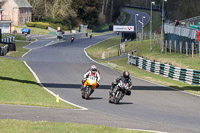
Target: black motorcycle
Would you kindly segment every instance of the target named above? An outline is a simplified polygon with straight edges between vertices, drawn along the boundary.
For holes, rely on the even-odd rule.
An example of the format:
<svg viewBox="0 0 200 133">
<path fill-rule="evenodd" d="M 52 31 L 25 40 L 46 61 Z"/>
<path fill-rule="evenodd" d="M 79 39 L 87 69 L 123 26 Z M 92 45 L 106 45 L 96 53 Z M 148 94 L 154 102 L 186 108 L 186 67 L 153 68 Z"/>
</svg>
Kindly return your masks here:
<svg viewBox="0 0 200 133">
<path fill-rule="evenodd" d="M 90 40 L 92 38 L 92 34 L 90 34 Z"/>
<path fill-rule="evenodd" d="M 120 100 L 122 100 L 125 94 L 127 95 L 131 95 L 129 94 L 131 93 L 129 85 L 126 83 L 124 83 L 120 80 L 117 85 L 115 85 L 112 91 L 112 92 L 109 93 L 109 102 L 112 103 L 118 104 Z"/>
</svg>

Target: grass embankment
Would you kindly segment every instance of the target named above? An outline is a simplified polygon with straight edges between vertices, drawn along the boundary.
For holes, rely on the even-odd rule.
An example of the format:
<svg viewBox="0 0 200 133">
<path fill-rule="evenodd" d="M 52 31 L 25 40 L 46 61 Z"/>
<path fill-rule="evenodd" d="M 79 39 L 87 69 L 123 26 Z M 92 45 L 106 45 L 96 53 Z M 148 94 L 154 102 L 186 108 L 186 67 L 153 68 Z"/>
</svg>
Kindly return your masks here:
<svg viewBox="0 0 200 133">
<path fill-rule="evenodd" d="M 137 131 L 122 129 L 109 127 L 101 126 L 95 126 L 84 124 L 65 123 L 58 123 L 41 121 L 39 122 L 26 121 L 16 120 L 0 120 L 0 132 L 5 133 L 13 133 L 18 132 L 23 133 L 27 133 L 31 132 L 31 133 L 35 132 L 40 133 L 53 133 L 57 132 L 62 133 L 100 133 L 146 133 L 148 132 Z"/>
<path fill-rule="evenodd" d="M 42 88 L 36 81 L 33 75 L 32 74 L 22 61 L 3 58 L 0 58 L 0 65 L 1 63 L 0 70 L 0 104 L 18 104 L 23 105 L 42 106 L 47 107 L 68 108 L 77 108 L 73 106 L 72 106 L 61 101 L 58 103 L 56 103 L 56 98 L 54 97 Z M 17 51 L 15 52 L 9 52 L 9 55 L 12 56 L 20 57 L 29 50 L 25 49 L 21 48 L 29 43 L 26 42 L 16 42 L 17 47 Z"/>
<path fill-rule="evenodd" d="M 47 29 L 42 29 L 34 27 L 20 26 L 12 25 L 13 27 L 20 28 L 17 30 L 20 30 L 21 33 L 21 30 L 20 29 L 23 28 L 27 28 L 31 30 L 30 34 L 37 34 L 35 35 L 42 34 L 50 34 L 50 31 Z"/>
<path fill-rule="evenodd" d="M 86 51 L 90 57 L 97 60 L 104 64 L 114 68 L 121 71 L 127 70 L 130 71 L 131 75 L 147 80 L 167 86 L 176 88 L 182 90 L 183 90 L 196 94 L 200 95 L 200 87 L 195 85 L 190 85 L 182 82 L 176 81 L 148 72 L 145 71 L 131 65 L 127 64 L 128 59 L 126 58 L 119 59 L 115 60 L 104 61 L 100 60 L 103 59 L 113 57 L 117 55 L 119 46 L 119 37 L 116 37 L 92 46 L 86 49 Z M 160 50 L 159 46 L 154 44 L 152 40 L 152 42 L 153 52 L 150 52 L 149 40 L 148 40 L 141 42 L 142 41 L 137 41 L 127 42 L 126 47 L 126 52 L 133 50 L 134 50 L 138 51 L 134 54 L 138 56 L 142 56 L 147 59 L 152 60 L 158 61 L 164 63 L 172 64 L 172 65 L 184 68 L 189 68 L 193 69 L 200 70 L 200 62 L 199 57 L 195 54 L 195 58 L 191 58 L 191 56 L 186 57 L 184 54 L 174 53 L 161 53 Z"/>
</svg>

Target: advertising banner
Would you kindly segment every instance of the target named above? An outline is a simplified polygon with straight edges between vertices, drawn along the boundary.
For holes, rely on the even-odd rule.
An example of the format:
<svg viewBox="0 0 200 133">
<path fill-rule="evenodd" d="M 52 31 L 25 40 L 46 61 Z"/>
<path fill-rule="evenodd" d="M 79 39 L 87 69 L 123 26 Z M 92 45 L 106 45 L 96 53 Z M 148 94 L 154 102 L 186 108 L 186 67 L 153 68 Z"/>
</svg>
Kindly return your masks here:
<svg viewBox="0 0 200 133">
<path fill-rule="evenodd" d="M 134 26 L 124 26 L 114 25 L 113 27 L 113 31 L 120 31 L 133 32 L 134 30 Z"/>
</svg>

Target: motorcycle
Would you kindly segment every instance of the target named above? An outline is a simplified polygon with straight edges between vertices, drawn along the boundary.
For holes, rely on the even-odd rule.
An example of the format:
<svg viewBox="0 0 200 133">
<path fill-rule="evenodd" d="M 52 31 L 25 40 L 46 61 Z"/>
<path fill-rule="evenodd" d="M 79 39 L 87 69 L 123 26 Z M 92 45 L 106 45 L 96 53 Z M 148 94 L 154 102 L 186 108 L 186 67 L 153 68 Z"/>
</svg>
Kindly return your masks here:
<svg viewBox="0 0 200 133">
<path fill-rule="evenodd" d="M 120 100 L 122 100 L 125 94 L 130 95 L 130 88 L 127 83 L 123 83 L 120 79 L 120 82 L 116 85 L 115 86 L 112 92 L 110 93 L 109 94 L 109 103 L 113 103 L 118 104 Z"/>
<path fill-rule="evenodd" d="M 92 34 L 90 34 L 90 40 L 92 38 Z"/>
<path fill-rule="evenodd" d="M 97 86 L 97 78 L 93 76 L 89 76 L 84 83 L 81 90 L 82 92 L 82 98 L 85 99 L 89 99 L 90 95 L 93 93 Z"/>
<path fill-rule="evenodd" d="M 72 44 L 75 39 L 74 37 L 71 37 L 71 42 Z"/>
</svg>

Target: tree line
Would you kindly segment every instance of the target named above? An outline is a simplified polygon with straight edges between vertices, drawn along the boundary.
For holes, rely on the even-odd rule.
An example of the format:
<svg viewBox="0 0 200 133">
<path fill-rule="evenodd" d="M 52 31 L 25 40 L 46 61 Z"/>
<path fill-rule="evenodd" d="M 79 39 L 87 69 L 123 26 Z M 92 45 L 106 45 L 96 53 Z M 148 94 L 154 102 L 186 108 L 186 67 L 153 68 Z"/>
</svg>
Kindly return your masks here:
<svg viewBox="0 0 200 133">
<path fill-rule="evenodd" d="M 126 4 L 128 0 L 77 0 L 28 0 L 32 6 L 32 15 L 33 21 L 42 21 L 44 20 L 56 23 L 60 23 L 64 25 L 68 25 L 69 26 L 74 27 L 80 24 L 95 25 L 103 24 L 109 22 L 115 22 L 120 13 L 120 7 L 125 4 Z"/>
</svg>

